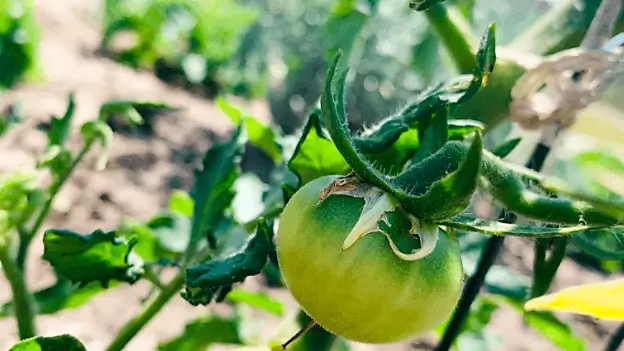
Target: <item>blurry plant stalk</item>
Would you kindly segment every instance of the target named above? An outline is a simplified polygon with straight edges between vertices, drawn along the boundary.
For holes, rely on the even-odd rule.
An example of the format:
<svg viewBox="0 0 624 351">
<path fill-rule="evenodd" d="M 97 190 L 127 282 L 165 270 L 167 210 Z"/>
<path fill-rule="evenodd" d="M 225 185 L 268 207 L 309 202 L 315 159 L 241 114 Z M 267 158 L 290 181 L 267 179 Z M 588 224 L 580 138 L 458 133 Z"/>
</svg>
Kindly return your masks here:
<svg viewBox="0 0 624 351">
<path fill-rule="evenodd" d="M 624 70 L 624 32 L 608 40 L 621 11 L 622 0 L 603 0 L 579 48 L 567 50 L 542 59 L 519 79 L 512 90 L 512 100 L 509 111 L 510 119 L 525 129 L 541 129 L 541 136 L 526 166 L 536 171 L 540 171 L 558 136 L 575 122 L 578 112 L 597 99 Z M 492 266 L 504 243 L 504 236 L 492 236 L 488 241 L 479 260 L 476 272 L 468 280 L 456 309 L 435 351 L 448 351 L 461 331 L 464 322 L 489 270 Z M 516 222 L 516 216 L 503 210 L 499 218 L 510 223 Z M 544 257 L 548 245 L 536 245 L 536 257 Z M 554 276 L 553 274 L 540 287 L 540 294 L 547 290 Z M 559 262 L 555 262 L 557 267 L 564 256 L 558 255 Z M 553 264 L 550 262 L 536 262 L 536 264 Z"/>
</svg>

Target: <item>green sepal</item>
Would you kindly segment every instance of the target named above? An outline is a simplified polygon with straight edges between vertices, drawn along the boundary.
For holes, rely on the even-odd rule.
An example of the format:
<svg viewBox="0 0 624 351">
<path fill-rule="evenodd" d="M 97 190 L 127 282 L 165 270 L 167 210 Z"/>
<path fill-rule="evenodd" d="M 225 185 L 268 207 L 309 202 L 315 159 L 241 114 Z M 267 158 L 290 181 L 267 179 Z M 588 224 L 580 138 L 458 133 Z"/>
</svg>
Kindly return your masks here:
<svg viewBox="0 0 624 351">
<path fill-rule="evenodd" d="M 411 160 L 412 163 L 417 163 L 428 157 L 442 148 L 442 147 L 448 140 L 448 113 L 447 109 L 441 109 L 433 115 L 426 128 L 425 132 L 418 135 L 422 137 L 420 147 L 412 157 Z"/>
<path fill-rule="evenodd" d="M 420 194 L 411 193 L 403 198 L 403 203 L 405 207 L 422 218 L 430 220 L 440 220 L 450 218 L 456 215 L 468 207 L 471 198 L 477 187 L 479 180 L 483 146 L 480 134 L 476 133 L 471 145 L 459 167 L 447 175 L 433 182 L 424 193 Z M 416 184 L 422 172 L 422 167 L 415 167 L 407 170 L 394 180 L 394 184 L 401 184 L 400 188 L 408 188 L 410 184 Z"/>
<path fill-rule="evenodd" d="M 328 137 L 321 124 L 321 120 L 318 111 L 313 111 L 310 115 L 292 155 L 288 162 L 288 168 L 298 176 L 301 186 L 314 179 L 327 175 L 345 175 L 350 172 L 350 168 L 336 147 Z"/>
<path fill-rule="evenodd" d="M 126 238 L 118 236 L 116 231 L 110 231 L 106 232 L 98 229 L 87 235 L 82 235 L 68 230 L 54 229 L 45 230 L 43 241 L 44 245 L 43 258 L 51 264 L 59 274 L 72 281 L 77 282 L 84 286 L 90 282 L 97 281 L 101 282 L 103 286 L 107 286 L 110 280 L 114 280 L 135 283 L 143 275 L 143 260 L 133 251 L 133 247 L 137 242 L 135 237 Z"/>
<path fill-rule="evenodd" d="M 86 351 L 85 346 L 76 338 L 67 334 L 57 336 L 47 337 L 39 336 L 23 340 L 11 347 L 8 351 Z"/>
<path fill-rule="evenodd" d="M 217 258 L 186 269 L 186 287 L 181 296 L 193 305 L 206 305 L 215 299 L 222 300 L 231 289 L 234 283 L 243 282 L 246 277 L 260 274 L 267 261 L 271 250 L 272 232 L 264 219 L 259 219 L 255 235 L 251 236 L 246 244 L 242 249 L 230 256 L 223 258 Z"/>
<path fill-rule="evenodd" d="M 408 104 L 398 113 L 381 121 L 378 125 L 360 135 L 352 137 L 354 147 L 362 153 L 380 153 L 389 148 L 398 140 L 400 136 L 411 128 L 426 129 L 431 117 L 442 109 L 449 108 L 452 114 L 455 107 L 467 102 L 486 84 L 494 67 L 496 59 L 495 50 L 495 25 L 491 24 L 488 28 L 481 41 L 476 57 L 477 66 L 473 69 L 473 75 L 461 75 L 448 82 L 427 89 L 420 94 L 415 102 Z M 469 122 L 463 121 L 454 122 L 450 119 L 448 129 L 449 140 L 457 140 L 457 135 L 452 133 L 462 130 L 459 134 L 464 135 L 468 132 L 461 127 L 467 127 Z M 340 96 L 337 96 L 338 103 L 337 112 L 344 115 L 344 108 L 339 107 L 343 104 Z M 333 77 L 337 73 L 337 68 L 330 68 L 328 76 Z M 471 121 L 472 127 L 483 129 L 483 124 Z M 343 90 L 342 84 L 338 83 L 337 91 Z M 336 55 L 335 60 L 340 60 L 341 52 Z M 420 140 L 425 136 L 419 135 Z M 325 91 L 324 94 L 332 92 Z"/>
</svg>

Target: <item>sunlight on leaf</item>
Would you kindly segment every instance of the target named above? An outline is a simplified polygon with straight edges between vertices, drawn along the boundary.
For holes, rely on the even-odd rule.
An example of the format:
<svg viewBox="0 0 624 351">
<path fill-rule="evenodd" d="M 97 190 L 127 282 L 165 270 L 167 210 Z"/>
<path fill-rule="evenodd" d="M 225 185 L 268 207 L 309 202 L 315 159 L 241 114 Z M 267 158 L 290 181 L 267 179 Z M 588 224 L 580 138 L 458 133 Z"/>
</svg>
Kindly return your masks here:
<svg viewBox="0 0 624 351">
<path fill-rule="evenodd" d="M 40 336 L 24 340 L 16 344 L 8 350 L 11 351 L 86 351 L 86 349 L 80 341 L 71 335 L 59 335 L 61 336 L 45 337 Z"/>
<path fill-rule="evenodd" d="M 527 301 L 524 307 L 527 311 L 543 310 L 561 312 L 567 312 L 586 315 L 601 319 L 614 320 L 624 320 L 624 278 L 611 281 L 574 286 L 563 289 L 555 293 L 542 296 Z"/>
<path fill-rule="evenodd" d="M 302 186 L 312 180 L 322 176 L 335 174 L 338 175 L 346 175 L 350 170 L 350 168 L 334 144 L 322 129 L 321 122 L 317 112 L 311 114 L 306 125 L 303 129 L 302 136 L 291 158 L 288 163 L 288 167 L 299 177 Z"/>
</svg>

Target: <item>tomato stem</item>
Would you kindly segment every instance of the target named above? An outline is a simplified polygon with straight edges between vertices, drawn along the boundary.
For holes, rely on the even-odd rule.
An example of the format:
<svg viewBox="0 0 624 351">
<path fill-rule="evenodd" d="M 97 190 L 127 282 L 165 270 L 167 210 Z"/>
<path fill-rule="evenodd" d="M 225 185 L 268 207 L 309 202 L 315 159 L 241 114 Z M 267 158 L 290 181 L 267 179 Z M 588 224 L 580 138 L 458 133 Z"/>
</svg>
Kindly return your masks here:
<svg viewBox="0 0 624 351">
<path fill-rule="evenodd" d="M 470 312 L 470 308 L 484 283 L 487 274 L 493 265 L 498 255 L 504 244 L 505 236 L 492 236 L 488 240 L 480 258 L 478 263 L 477 270 L 468 280 L 460 298 L 458 305 L 446 329 L 442 338 L 435 351 L 448 351 L 460 333 L 463 325 Z M 536 146 L 526 165 L 526 167 L 539 172 L 542 168 L 551 148 L 540 142 Z M 504 222 L 514 223 L 518 217 L 514 214 L 503 210 L 498 218 Z"/>
<path fill-rule="evenodd" d="M 37 335 L 35 321 L 36 314 L 34 301 L 26 285 L 23 272 L 16 263 L 9 253 L 7 247 L 0 246 L 0 264 L 11 287 L 13 301 L 19 336 L 21 340 L 33 337 Z"/>
<path fill-rule="evenodd" d="M 290 344 L 302 336 L 310 330 L 315 326 L 318 324 L 313 320 L 310 320 L 306 326 L 305 326 L 296 333 L 288 340 L 283 344 L 282 343 L 282 347 L 285 351 Z"/>
</svg>

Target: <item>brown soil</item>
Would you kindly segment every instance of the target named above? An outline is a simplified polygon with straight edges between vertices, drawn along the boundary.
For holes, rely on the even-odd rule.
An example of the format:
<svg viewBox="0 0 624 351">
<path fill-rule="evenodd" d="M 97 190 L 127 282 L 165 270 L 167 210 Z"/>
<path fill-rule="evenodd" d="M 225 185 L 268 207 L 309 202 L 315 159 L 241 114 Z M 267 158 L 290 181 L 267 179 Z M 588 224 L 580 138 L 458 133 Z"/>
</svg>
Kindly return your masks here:
<svg viewBox="0 0 624 351">
<path fill-rule="evenodd" d="M 69 92 L 76 92 L 76 124 L 95 117 L 101 102 L 115 98 L 164 101 L 183 110 L 157 119 L 153 136 L 137 135 L 117 135 L 109 152 L 109 163 L 106 170 L 99 172 L 93 169 L 94 154 L 78 169 L 60 194 L 47 227 L 56 226 L 86 233 L 96 228 L 113 229 L 123 217 L 147 219 L 165 204 L 172 188 L 189 188 L 194 165 L 215 138 L 226 134 L 231 126 L 226 117 L 209 101 L 198 98 L 184 91 L 167 86 L 148 72 L 137 72 L 95 54 L 100 38 L 99 13 L 102 1 L 64 0 L 39 0 L 35 2 L 37 20 L 42 30 L 41 57 L 45 78 L 42 82 L 20 86 L 0 98 L 0 110 L 19 99 L 25 107 L 26 122 L 1 141 L 0 171 L 29 167 L 45 145 L 44 136 L 33 128 L 40 122 L 48 119 L 51 114 L 63 114 Z M 70 333 L 81 339 L 90 351 L 101 351 L 117 332 L 141 307 L 141 299 L 149 291 L 147 284 L 139 283 L 135 286 L 123 286 L 99 295 L 87 305 L 51 316 L 43 316 L 38 319 L 39 333 L 45 335 Z M 154 350 L 158 342 L 179 334 L 188 320 L 215 308 L 193 307 L 180 298 L 175 298 L 128 346 L 127 350 Z M 502 336 L 503 342 L 500 350 L 518 351 L 555 350 L 547 341 L 524 325 L 520 317 L 513 311 L 501 309 L 487 329 Z M 598 323 L 586 318 L 562 316 L 572 322 L 576 331 L 588 340 L 588 350 L 600 350 L 605 341 L 606 332 L 614 328 L 614 323 Z M 37 290 L 54 282 L 49 265 L 41 259 L 42 249 L 41 240 L 35 240 L 28 264 L 28 286 Z M 508 240 L 504 262 L 525 274 L 530 272 L 532 251 L 525 241 Z M 570 261 L 565 261 L 553 288 L 602 279 L 598 274 L 587 271 Z M 417 342 L 383 346 L 357 345 L 356 350 L 428 350 L 432 343 L 430 337 Z M 13 319 L 0 320 L 0 349 L 7 349 L 17 340 Z M 242 105 L 263 121 L 271 121 L 266 103 L 260 101 Z M 268 335 L 278 322 L 277 318 L 258 313 L 258 318 L 263 319 L 260 335 Z M 0 302 L 9 299 L 11 295 L 6 281 L 0 276 Z M 284 290 L 271 292 L 285 300 L 290 311 L 296 306 Z M 262 289 L 253 279 L 246 283 L 253 288 Z"/>
</svg>

